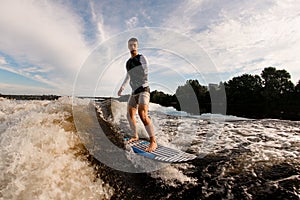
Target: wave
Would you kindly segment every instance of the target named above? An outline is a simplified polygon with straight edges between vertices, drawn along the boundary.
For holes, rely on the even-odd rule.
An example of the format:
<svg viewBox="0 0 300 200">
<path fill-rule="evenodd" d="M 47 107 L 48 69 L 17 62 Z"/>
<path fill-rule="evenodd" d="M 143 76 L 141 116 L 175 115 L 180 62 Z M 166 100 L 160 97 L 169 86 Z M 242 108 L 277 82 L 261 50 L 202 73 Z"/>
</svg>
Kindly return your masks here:
<svg viewBox="0 0 300 200">
<path fill-rule="evenodd" d="M 20 101 L 4 99 L 0 99 L 0 120 L 1 124 L 0 129 L 0 199 L 109 199 L 113 194 L 113 188 L 96 177 L 96 172 L 86 157 L 86 151 L 76 133 L 76 129 L 72 117 L 72 102 L 70 97 L 63 97 L 56 101 Z"/>
<path fill-rule="evenodd" d="M 72 99 L 68 97 L 63 97 L 55 101 L 20 101 L 0 99 L 0 199 L 134 199 L 138 198 L 163 199 L 206 199 L 223 198 L 227 199 L 288 198 L 296 199 L 299 195 L 299 137 L 299 122 L 276 120 L 252 120 L 227 116 L 225 121 L 222 115 L 203 114 L 198 116 L 194 116 L 155 104 L 150 104 L 149 114 L 155 127 L 158 143 L 167 146 L 198 155 L 198 158 L 188 163 L 172 164 L 156 171 L 144 173 L 130 173 L 122 172 L 106 166 L 94 157 L 93 148 L 103 149 L 95 143 L 86 143 L 85 138 L 80 138 L 80 127 L 84 130 L 95 130 L 91 123 L 99 123 L 111 141 L 120 139 L 120 133 L 130 135 L 130 130 L 126 117 L 127 110 L 126 103 L 115 101 L 94 102 L 86 99 Z M 140 159 L 132 152 L 128 151 L 126 155 L 129 161 L 136 167 L 146 167 L 140 164 Z M 100 118 L 92 121 L 87 117 L 88 111 L 96 111 Z M 138 129 L 141 137 L 148 137 L 145 131 L 138 117 Z M 78 109 L 80 126 L 77 126 L 74 117 L 74 108 Z M 104 139 L 98 135 L 97 139 Z"/>
<path fill-rule="evenodd" d="M 299 182 L 299 158 L 300 153 L 299 148 L 299 122 L 276 120 L 254 120 L 229 116 L 205 114 L 201 116 L 193 116 L 180 112 L 176 111 L 172 108 L 168 108 L 155 104 L 150 104 L 149 109 L 149 114 L 154 125 L 158 143 L 167 146 L 198 155 L 198 159 L 186 164 L 182 164 L 172 165 L 156 172 L 151 173 L 151 176 L 163 180 L 164 186 L 174 187 L 174 191 L 181 187 L 187 188 L 180 194 L 169 195 L 174 199 L 184 197 L 199 199 L 229 198 L 233 199 L 238 198 L 250 199 L 263 198 L 284 198 L 288 196 L 296 199 L 300 195 L 298 190 L 299 188 L 296 183 Z M 111 102 L 112 115 L 108 118 L 127 135 L 131 133 L 126 117 L 126 103 L 115 101 Z M 140 137 L 148 137 L 138 116 L 138 130 Z M 187 196 L 189 190 L 196 192 Z M 294 187 L 287 186 L 289 184 Z"/>
<path fill-rule="evenodd" d="M 159 112 L 166 115 L 181 117 L 191 118 L 195 118 L 204 120 L 221 121 L 234 121 L 253 120 L 251 119 L 240 117 L 229 115 L 216 114 L 208 113 L 204 113 L 200 115 L 196 115 L 190 114 L 184 111 L 179 111 L 177 110 L 173 107 L 165 107 L 158 104 L 152 103 L 150 103 L 149 107 L 149 111 L 158 112 Z"/>
</svg>

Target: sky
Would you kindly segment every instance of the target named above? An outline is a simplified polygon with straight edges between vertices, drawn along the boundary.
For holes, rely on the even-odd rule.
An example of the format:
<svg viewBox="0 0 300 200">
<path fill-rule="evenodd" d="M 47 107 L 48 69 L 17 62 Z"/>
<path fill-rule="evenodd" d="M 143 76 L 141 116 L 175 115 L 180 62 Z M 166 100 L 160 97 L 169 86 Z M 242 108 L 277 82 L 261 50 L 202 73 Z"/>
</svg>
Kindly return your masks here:
<svg viewBox="0 0 300 200">
<path fill-rule="evenodd" d="M 247 74 L 259 75 L 264 68 L 271 66 L 288 71 L 291 75 L 291 80 L 295 85 L 300 79 L 300 25 L 300 0 L 261 0 L 257 1 L 241 0 L 179 0 L 159 1 L 103 0 L 99 1 L 61 0 L 2 0 L 0 4 L 0 94 L 39 94 L 105 96 L 117 96 L 117 92 L 125 77 L 125 64 L 130 55 L 127 48 L 127 40 L 131 37 L 137 37 L 139 41 L 139 53 L 145 55 L 149 63 L 149 83 L 152 90 L 159 90 L 167 93 L 174 94 L 178 86 L 184 84 L 187 79 L 197 79 L 203 85 L 227 81 L 236 76 Z M 131 92 L 128 85 L 124 93 Z"/>
</svg>

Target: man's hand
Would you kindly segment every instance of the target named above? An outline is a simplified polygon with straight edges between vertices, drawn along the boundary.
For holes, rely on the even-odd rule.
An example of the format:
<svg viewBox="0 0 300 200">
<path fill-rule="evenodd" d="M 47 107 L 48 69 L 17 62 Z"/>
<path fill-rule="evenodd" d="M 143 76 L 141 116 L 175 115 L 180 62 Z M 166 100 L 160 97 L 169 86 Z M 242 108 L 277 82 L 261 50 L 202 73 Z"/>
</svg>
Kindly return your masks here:
<svg viewBox="0 0 300 200">
<path fill-rule="evenodd" d="M 123 88 L 121 87 L 118 92 L 118 96 L 122 96 L 122 94 Z"/>
</svg>

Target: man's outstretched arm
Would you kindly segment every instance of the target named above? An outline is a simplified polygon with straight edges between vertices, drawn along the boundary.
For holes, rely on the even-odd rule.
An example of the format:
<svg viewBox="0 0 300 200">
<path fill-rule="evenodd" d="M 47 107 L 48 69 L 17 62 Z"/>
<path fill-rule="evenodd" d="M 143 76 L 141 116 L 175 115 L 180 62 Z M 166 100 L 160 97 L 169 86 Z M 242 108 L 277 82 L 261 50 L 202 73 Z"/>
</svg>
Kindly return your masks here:
<svg viewBox="0 0 300 200">
<path fill-rule="evenodd" d="M 125 87 L 128 83 L 130 79 L 129 74 L 127 73 L 125 78 L 118 92 L 118 96 L 121 96 L 122 95 L 122 91 L 123 91 Z"/>
</svg>

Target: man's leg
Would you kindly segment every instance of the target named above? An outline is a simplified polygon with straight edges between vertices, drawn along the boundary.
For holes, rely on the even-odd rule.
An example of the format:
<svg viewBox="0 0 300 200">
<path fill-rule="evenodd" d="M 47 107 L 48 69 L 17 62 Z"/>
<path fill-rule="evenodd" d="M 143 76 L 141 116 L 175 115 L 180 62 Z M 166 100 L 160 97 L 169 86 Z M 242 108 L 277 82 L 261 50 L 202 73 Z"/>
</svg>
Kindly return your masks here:
<svg viewBox="0 0 300 200">
<path fill-rule="evenodd" d="M 148 116 L 148 105 L 144 104 L 139 104 L 138 107 L 138 112 L 141 119 L 150 138 L 150 144 L 148 148 L 146 148 L 146 151 L 150 152 L 154 151 L 157 147 L 156 138 L 155 139 L 154 129 L 151 121 L 149 117 Z"/>
<path fill-rule="evenodd" d="M 136 120 L 135 116 L 136 114 L 137 108 L 133 107 L 129 105 L 128 106 L 127 117 L 129 124 L 134 136 L 127 142 L 132 142 L 137 140 L 139 139 L 136 126 Z"/>
<path fill-rule="evenodd" d="M 136 124 L 136 117 L 135 117 L 137 110 L 137 105 L 138 101 L 137 100 L 137 96 L 133 95 L 132 94 L 129 98 L 127 105 L 127 118 L 131 129 L 134 136 L 127 142 L 132 142 L 138 140 L 138 134 Z"/>
</svg>

